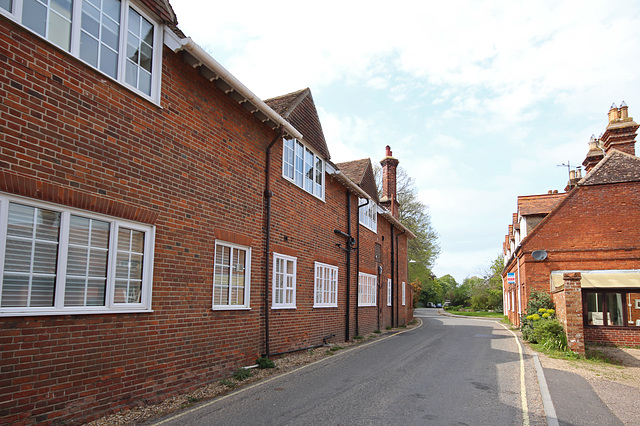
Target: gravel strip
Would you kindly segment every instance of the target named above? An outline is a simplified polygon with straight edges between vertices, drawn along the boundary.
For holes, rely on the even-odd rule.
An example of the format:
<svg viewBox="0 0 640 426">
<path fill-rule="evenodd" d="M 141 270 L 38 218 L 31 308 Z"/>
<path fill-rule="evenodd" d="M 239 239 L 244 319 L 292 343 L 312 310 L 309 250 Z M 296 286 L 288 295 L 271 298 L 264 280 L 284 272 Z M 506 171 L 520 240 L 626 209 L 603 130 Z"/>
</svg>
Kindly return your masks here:
<svg viewBox="0 0 640 426">
<path fill-rule="evenodd" d="M 340 350 L 344 350 L 399 331 L 401 329 L 395 329 L 382 333 L 372 333 L 361 339 L 341 343 L 293 353 L 274 358 L 276 368 L 261 369 L 255 368 L 251 369 L 253 376 L 241 381 L 231 378 L 221 380 L 203 387 L 192 392 L 171 397 L 158 404 L 143 405 L 98 419 L 86 424 L 92 426 L 117 425 L 134 425 L 150 421 L 189 407 L 197 403 L 221 396 L 242 387 L 256 382 L 271 376 L 288 372 L 298 367 L 332 355 Z M 413 323 L 405 328 L 412 328 L 418 325 Z"/>
</svg>

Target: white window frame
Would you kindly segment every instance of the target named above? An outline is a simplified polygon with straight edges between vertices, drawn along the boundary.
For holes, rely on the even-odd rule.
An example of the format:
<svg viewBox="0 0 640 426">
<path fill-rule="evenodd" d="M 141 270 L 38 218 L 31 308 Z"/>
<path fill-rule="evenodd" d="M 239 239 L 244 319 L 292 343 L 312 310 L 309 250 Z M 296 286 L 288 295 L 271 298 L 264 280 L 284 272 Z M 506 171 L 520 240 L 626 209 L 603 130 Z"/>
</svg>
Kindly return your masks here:
<svg viewBox="0 0 640 426">
<path fill-rule="evenodd" d="M 372 306 L 376 306 L 377 298 L 377 276 L 360 272 L 358 282 L 358 306 L 361 307 Z"/>
<path fill-rule="evenodd" d="M 388 278 L 387 283 L 387 306 L 392 306 L 392 279 L 390 278 Z"/>
<path fill-rule="evenodd" d="M 214 261 L 214 269 L 212 307 L 213 310 L 243 310 L 250 309 L 250 293 L 251 271 L 251 248 L 249 247 L 218 240 L 215 242 Z M 242 251 L 245 253 L 244 275 L 244 281 L 243 285 L 244 291 L 244 304 L 233 304 L 231 287 L 238 287 L 232 285 L 233 264 L 228 265 L 229 271 L 227 290 L 227 304 L 216 304 L 216 290 L 222 286 L 216 286 L 216 274 L 220 267 L 228 267 L 225 265 L 219 265 L 216 263 L 218 258 L 218 251 L 222 248 L 229 248 L 231 252 L 230 259 L 232 263 L 236 258 L 235 253 Z"/>
<path fill-rule="evenodd" d="M 402 306 L 405 306 L 406 304 L 406 284 L 403 280 L 402 285 Z"/>
<path fill-rule="evenodd" d="M 273 262 L 272 275 L 273 279 L 272 284 L 272 309 L 296 309 L 296 283 L 297 259 L 298 258 L 278 253 L 273 253 Z M 286 271 L 286 265 L 289 261 L 293 263 L 293 271 L 290 275 Z M 278 272 L 277 265 L 280 261 L 284 262 L 285 266 L 284 272 Z M 286 301 L 287 292 L 289 292 L 291 296 L 291 302 Z M 282 277 L 282 287 L 278 286 L 279 277 Z M 279 292 L 282 292 L 282 298 L 277 297 Z"/>
<path fill-rule="evenodd" d="M 359 223 L 368 229 L 376 233 L 377 233 L 377 204 L 373 200 L 369 200 L 369 203 L 359 208 Z M 360 206 L 368 199 L 360 198 L 359 201 Z"/>
<path fill-rule="evenodd" d="M 314 308 L 337 307 L 338 305 L 338 267 L 319 262 L 315 262 L 314 265 L 315 272 L 314 277 Z"/>
<path fill-rule="evenodd" d="M 321 156 L 320 156 L 309 147 L 297 139 L 283 139 L 283 158 L 282 173 L 283 177 L 294 184 L 315 197 L 324 200 L 325 196 L 325 163 Z M 311 178 L 306 176 L 305 169 L 312 174 Z"/>
<path fill-rule="evenodd" d="M 21 197 L 0 193 L 0 317 L 13 316 L 93 314 L 116 313 L 130 313 L 151 312 L 155 231 L 154 226 L 133 222 L 55 204 L 43 202 Z M 60 213 L 60 222 L 59 235 L 57 243 L 57 260 L 55 268 L 55 286 L 52 307 L 2 307 L 2 288 L 4 276 L 9 206 L 12 202 L 34 208 L 39 208 L 54 211 Z M 98 306 L 64 306 L 65 288 L 67 277 L 67 265 L 69 245 L 69 223 L 72 215 L 87 219 L 92 219 L 109 223 L 109 238 L 105 295 L 104 305 Z M 116 280 L 116 262 L 118 254 L 118 235 L 120 228 L 136 231 L 144 233 L 142 276 L 140 302 L 115 302 Z"/>
<path fill-rule="evenodd" d="M 151 17 L 140 7 L 131 0 L 120 0 L 119 44 L 118 49 L 117 71 L 115 77 L 108 75 L 95 66 L 84 61 L 80 56 L 80 46 L 82 11 L 83 0 L 75 0 L 72 5 L 71 18 L 70 48 L 60 47 L 46 35 L 41 35 L 22 23 L 23 0 L 12 0 L 12 11 L 10 12 L 0 7 L 0 13 L 23 27 L 30 32 L 73 56 L 111 80 L 123 85 L 137 94 L 159 105 L 160 100 L 162 65 L 163 36 L 164 32 L 163 26 Z M 126 82 L 126 73 L 128 30 L 129 9 L 134 10 L 152 25 L 154 29 L 151 71 L 151 86 L 149 94 Z"/>
</svg>

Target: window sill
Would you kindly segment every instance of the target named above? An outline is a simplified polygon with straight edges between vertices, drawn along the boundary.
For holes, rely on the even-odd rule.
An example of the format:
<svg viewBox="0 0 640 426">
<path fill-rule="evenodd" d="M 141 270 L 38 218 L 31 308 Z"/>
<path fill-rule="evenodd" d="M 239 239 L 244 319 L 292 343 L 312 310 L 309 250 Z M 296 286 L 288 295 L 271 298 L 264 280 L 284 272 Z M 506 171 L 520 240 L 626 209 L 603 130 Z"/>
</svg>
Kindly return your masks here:
<svg viewBox="0 0 640 426">
<path fill-rule="evenodd" d="M 210 308 L 213 311 L 250 311 L 251 309 L 252 308 L 244 306 L 240 307 L 222 306 L 218 306 Z"/>
<path fill-rule="evenodd" d="M 298 308 L 295 306 L 272 306 L 271 309 L 274 310 L 293 310 Z"/>
<path fill-rule="evenodd" d="M 314 305 L 313 308 L 316 309 L 333 308 L 338 308 L 337 304 L 335 305 Z"/>
<path fill-rule="evenodd" d="M 0 312 L 0 317 L 14 317 L 19 316 L 23 317 L 28 316 L 50 316 L 73 315 L 94 315 L 117 314 L 125 314 L 148 313 L 154 312 L 154 309 L 135 308 L 137 309 L 121 309 L 99 310 L 82 310 L 78 309 L 70 310 L 72 309 L 61 311 L 63 310 L 39 311 L 28 311 Z"/>
</svg>

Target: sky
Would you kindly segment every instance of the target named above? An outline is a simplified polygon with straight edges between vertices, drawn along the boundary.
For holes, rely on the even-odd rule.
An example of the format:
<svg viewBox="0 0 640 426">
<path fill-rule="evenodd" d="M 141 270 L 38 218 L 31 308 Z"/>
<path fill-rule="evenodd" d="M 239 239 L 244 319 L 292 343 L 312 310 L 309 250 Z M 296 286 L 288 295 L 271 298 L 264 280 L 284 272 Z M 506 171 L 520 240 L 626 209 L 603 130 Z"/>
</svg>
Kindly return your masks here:
<svg viewBox="0 0 640 426">
<path fill-rule="evenodd" d="M 626 101 L 630 116 L 640 118 L 640 1 L 510 1 L 504 0 L 394 1 L 326 0 L 322 2 L 173 0 L 179 28 L 262 100 L 307 88 L 311 90 L 334 164 L 369 157 L 375 164 L 384 158 L 386 144 L 415 182 L 419 198 L 428 206 L 432 225 L 438 234 L 441 252 L 432 271 L 439 277 L 450 273 L 460 284 L 466 277 L 482 275 L 499 254 L 520 195 L 544 194 L 549 190 L 563 191 L 568 179 L 568 163 L 573 169 L 584 161 L 590 137 L 605 132 L 610 106 Z"/>
</svg>

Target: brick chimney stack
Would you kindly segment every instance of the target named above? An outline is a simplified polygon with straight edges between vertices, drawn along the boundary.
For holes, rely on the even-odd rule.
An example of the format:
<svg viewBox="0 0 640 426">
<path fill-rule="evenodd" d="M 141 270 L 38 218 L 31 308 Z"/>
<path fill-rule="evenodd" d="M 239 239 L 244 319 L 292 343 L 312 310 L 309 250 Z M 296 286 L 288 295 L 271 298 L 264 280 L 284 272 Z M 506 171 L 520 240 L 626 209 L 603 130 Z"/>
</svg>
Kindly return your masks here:
<svg viewBox="0 0 640 426">
<path fill-rule="evenodd" d="M 601 146 L 601 141 L 594 136 L 596 135 L 592 135 L 590 139 L 588 144 L 589 150 L 585 159 L 582 164 L 585 168 L 585 172 L 587 173 L 597 165 L 604 157 L 604 152 Z"/>
<path fill-rule="evenodd" d="M 392 156 L 392 152 L 389 146 L 386 146 L 386 151 L 385 158 L 380 163 L 382 166 L 382 196 L 380 200 L 380 204 L 389 210 L 394 217 L 399 218 L 399 204 L 397 200 L 397 195 L 396 191 L 397 187 L 397 168 L 399 161 Z"/>
<path fill-rule="evenodd" d="M 609 122 L 605 132 L 601 138 L 601 147 L 605 150 L 605 155 L 609 153 L 612 148 L 635 156 L 635 139 L 639 125 L 632 118 L 628 116 L 628 107 L 624 101 L 619 108 L 613 103 L 608 114 Z"/>
</svg>

